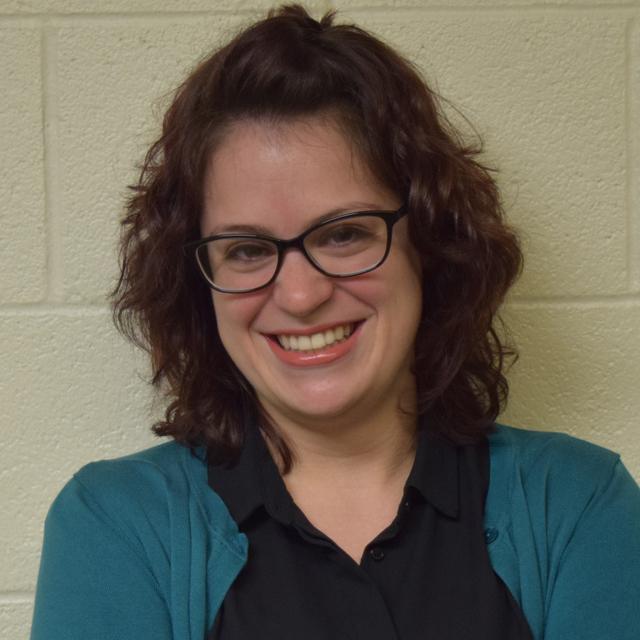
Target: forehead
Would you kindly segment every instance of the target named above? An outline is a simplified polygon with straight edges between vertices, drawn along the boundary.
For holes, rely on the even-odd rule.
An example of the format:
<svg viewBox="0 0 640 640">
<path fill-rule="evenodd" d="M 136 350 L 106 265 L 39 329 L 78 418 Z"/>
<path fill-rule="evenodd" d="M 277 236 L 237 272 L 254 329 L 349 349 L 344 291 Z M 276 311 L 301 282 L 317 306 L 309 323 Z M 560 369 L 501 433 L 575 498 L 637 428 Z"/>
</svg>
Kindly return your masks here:
<svg viewBox="0 0 640 640">
<path fill-rule="evenodd" d="M 298 233 L 321 215 L 360 208 L 393 208 L 398 201 L 372 174 L 352 141 L 344 135 L 336 123 L 325 117 L 316 116 L 277 124 L 257 121 L 246 121 L 235 123 L 212 155 L 205 176 L 202 224 L 202 235 L 209 235 L 228 225 L 261 225 L 278 234 Z"/>
</svg>

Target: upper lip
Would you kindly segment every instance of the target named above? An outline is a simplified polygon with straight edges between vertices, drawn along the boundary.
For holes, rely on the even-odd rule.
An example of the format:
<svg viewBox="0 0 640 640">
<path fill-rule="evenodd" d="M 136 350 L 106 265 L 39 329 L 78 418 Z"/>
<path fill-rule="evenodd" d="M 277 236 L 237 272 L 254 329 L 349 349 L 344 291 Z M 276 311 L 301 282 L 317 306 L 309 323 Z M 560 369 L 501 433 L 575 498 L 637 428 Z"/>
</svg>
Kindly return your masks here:
<svg viewBox="0 0 640 640">
<path fill-rule="evenodd" d="M 310 335 L 323 332 L 329 329 L 332 329 L 338 326 L 351 325 L 356 324 L 362 321 L 362 319 L 357 320 L 349 320 L 325 323 L 314 327 L 307 328 L 289 329 L 279 330 L 271 332 L 266 335 L 275 335 L 298 336 Z"/>
</svg>

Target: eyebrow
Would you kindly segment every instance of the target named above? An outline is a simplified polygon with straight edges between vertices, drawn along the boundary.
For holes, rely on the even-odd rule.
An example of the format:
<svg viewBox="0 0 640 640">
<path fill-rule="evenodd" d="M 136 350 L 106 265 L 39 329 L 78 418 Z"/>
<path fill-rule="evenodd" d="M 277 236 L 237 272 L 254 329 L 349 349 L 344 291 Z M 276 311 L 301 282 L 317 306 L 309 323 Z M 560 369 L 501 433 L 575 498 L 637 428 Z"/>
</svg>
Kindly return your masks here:
<svg viewBox="0 0 640 640">
<path fill-rule="evenodd" d="M 354 202 L 333 209 L 311 220 L 305 228 L 308 228 L 330 219 L 344 213 L 363 211 L 386 211 L 387 209 L 371 203 Z M 228 233 L 244 233 L 273 236 L 273 230 L 263 225 L 231 224 L 214 227 L 203 236 L 205 237 Z"/>
</svg>

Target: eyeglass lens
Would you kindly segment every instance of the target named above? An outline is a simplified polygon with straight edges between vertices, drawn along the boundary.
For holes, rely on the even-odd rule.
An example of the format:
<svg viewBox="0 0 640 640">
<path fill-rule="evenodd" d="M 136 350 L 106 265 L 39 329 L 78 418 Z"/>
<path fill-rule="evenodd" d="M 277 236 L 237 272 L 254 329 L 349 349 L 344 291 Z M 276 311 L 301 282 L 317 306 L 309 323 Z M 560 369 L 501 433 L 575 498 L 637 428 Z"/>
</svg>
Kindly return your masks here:
<svg viewBox="0 0 640 640">
<path fill-rule="evenodd" d="M 311 259 L 324 271 L 331 275 L 344 276 L 364 271 L 376 266 L 384 258 L 387 242 L 387 224 L 380 216 L 360 216 L 325 224 L 315 229 L 304 238 L 304 246 Z M 209 281 L 220 288 L 231 290 L 248 290 L 260 287 L 269 282 L 277 269 L 278 259 L 278 246 L 269 240 L 238 236 L 212 240 L 200 246 L 197 252 L 198 263 Z"/>
</svg>

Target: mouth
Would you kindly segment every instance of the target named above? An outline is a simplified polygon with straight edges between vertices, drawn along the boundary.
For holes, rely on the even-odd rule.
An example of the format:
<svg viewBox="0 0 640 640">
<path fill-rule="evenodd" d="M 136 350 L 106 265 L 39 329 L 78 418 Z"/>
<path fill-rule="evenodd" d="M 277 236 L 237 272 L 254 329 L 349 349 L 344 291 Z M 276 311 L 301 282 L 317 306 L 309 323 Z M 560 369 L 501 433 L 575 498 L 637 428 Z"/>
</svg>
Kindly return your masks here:
<svg viewBox="0 0 640 640">
<path fill-rule="evenodd" d="M 280 347 L 285 350 L 305 353 L 308 352 L 319 351 L 335 344 L 339 344 L 347 340 L 365 320 L 339 324 L 321 331 L 315 333 L 302 335 L 300 334 L 272 334 L 267 337 L 271 340 L 277 342 Z"/>
<path fill-rule="evenodd" d="M 312 334 L 265 334 L 268 344 L 272 351 L 280 360 L 286 364 L 305 367 L 330 363 L 341 358 L 351 351 L 355 345 L 365 320 L 360 320 L 334 325 Z"/>
</svg>

